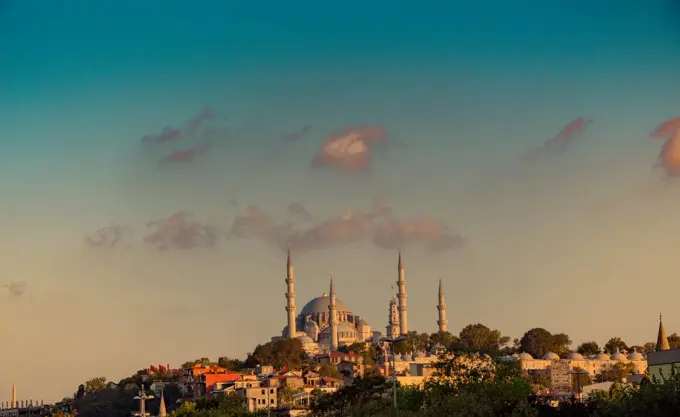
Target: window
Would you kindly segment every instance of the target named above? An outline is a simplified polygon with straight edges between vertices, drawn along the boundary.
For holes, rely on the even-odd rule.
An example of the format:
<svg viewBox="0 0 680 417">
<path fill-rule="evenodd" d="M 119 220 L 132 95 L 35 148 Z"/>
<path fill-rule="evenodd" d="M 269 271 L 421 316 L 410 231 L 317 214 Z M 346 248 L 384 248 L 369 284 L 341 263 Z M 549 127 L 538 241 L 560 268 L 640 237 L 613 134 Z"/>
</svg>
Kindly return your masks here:
<svg viewBox="0 0 680 417">
<path fill-rule="evenodd" d="M 265 391 L 263 388 L 261 391 L 262 396 L 263 395 L 265 395 Z"/>
<path fill-rule="evenodd" d="M 270 389 L 270 394 L 274 394 L 274 390 L 272 389 Z"/>
<path fill-rule="evenodd" d="M 270 402 L 272 404 L 274 404 L 274 399 L 271 399 Z"/>
</svg>

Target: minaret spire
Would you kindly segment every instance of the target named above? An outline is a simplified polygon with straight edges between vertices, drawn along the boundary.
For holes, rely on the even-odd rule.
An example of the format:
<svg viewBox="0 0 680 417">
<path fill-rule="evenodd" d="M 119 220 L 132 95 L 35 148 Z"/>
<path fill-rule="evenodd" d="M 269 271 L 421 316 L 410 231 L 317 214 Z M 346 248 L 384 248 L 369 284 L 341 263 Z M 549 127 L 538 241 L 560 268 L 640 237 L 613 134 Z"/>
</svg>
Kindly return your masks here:
<svg viewBox="0 0 680 417">
<path fill-rule="evenodd" d="M 398 287 L 398 293 L 399 307 L 398 305 L 399 314 L 400 334 L 405 336 L 408 332 L 407 317 L 407 301 L 406 284 L 404 276 L 404 269 L 403 265 L 401 252 L 399 252 L 398 265 L 398 279 L 397 283 Z"/>
<path fill-rule="evenodd" d="M 331 338 L 330 351 L 332 352 L 337 351 L 338 347 L 338 323 L 336 305 L 336 297 L 334 287 L 333 279 L 331 274 L 330 281 L 330 301 L 329 310 L 330 316 Z"/>
<path fill-rule="evenodd" d="M 295 337 L 296 333 L 296 308 L 295 304 L 294 279 L 294 270 L 292 261 L 290 245 L 289 244 L 287 255 L 287 279 L 286 277 L 287 290 L 286 294 L 287 302 L 286 310 L 288 315 L 287 320 L 287 338 L 291 339 Z"/>
<path fill-rule="evenodd" d="M 656 346 L 656 351 L 661 351 L 670 350 L 668 339 L 662 322 L 662 316 L 660 313 L 659 318 L 659 325 L 657 341 Z"/>
<path fill-rule="evenodd" d="M 447 330 L 446 307 L 441 277 L 439 280 L 438 303 L 437 308 L 439 312 L 439 319 L 437 322 L 440 332 L 446 332 Z"/>
<path fill-rule="evenodd" d="M 12 399 L 11 408 L 17 408 L 17 397 L 16 386 L 15 382 L 13 382 L 12 393 Z"/>
<path fill-rule="evenodd" d="M 160 404 L 159 413 L 159 417 L 167 417 L 167 413 L 166 406 L 164 398 L 164 391 L 161 392 Z"/>
</svg>

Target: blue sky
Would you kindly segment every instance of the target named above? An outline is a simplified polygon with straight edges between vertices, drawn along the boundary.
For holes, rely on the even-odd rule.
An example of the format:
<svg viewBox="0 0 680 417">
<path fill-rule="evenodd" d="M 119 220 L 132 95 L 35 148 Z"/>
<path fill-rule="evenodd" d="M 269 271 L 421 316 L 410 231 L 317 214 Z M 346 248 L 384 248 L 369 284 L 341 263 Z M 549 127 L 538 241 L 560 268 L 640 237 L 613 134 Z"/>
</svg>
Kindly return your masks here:
<svg viewBox="0 0 680 417">
<path fill-rule="evenodd" d="M 284 324 L 282 254 L 262 241 L 225 242 L 216 253 L 155 253 L 138 246 L 97 256 L 81 251 L 82 235 L 114 220 L 141 228 L 146 221 L 186 209 L 225 227 L 251 203 L 278 217 L 289 202 L 300 202 L 322 220 L 350 206 L 366 207 L 373 195 L 383 195 L 399 216 L 435 216 L 468 238 L 468 245 L 453 254 L 430 254 L 417 247 L 406 250 L 411 326 L 423 331 L 435 330 L 436 281 L 443 276 L 452 331 L 479 321 L 514 337 L 535 326 L 570 334 L 576 342 L 619 336 L 633 344 L 653 340 L 659 304 L 672 304 L 676 287 L 673 243 L 679 227 L 672 222 L 679 187 L 661 185 L 659 173 L 650 169 L 660 145 L 646 136 L 660 121 L 680 115 L 680 34 L 676 12 L 668 2 L 511 2 L 343 2 L 338 4 L 194 1 L 111 2 L 11 1 L 0 2 L 0 185 L 5 235 L 0 241 L 5 260 L 0 279 L 27 282 L 28 294 L 9 299 L 0 309 L 21 320 L 2 319 L 16 337 L 0 352 L 18 359 L 0 379 L 0 392 L 8 392 L 14 379 L 25 395 L 59 399 L 95 373 L 119 379 L 152 362 L 175 364 L 199 356 L 240 355 L 279 332 Z M 297 257 L 300 305 L 325 290 L 329 271 L 334 273 L 340 299 L 378 329 L 384 329 L 396 254 L 360 242 Z M 188 120 L 207 104 L 232 131 L 229 147 L 194 166 L 161 170 L 139 157 L 139 137 Z M 309 161 L 326 134 L 347 125 L 380 123 L 408 147 L 376 160 L 369 176 L 345 175 L 332 170 L 310 173 Z M 580 144 L 565 155 L 526 167 L 519 158 L 579 115 L 595 119 Z M 56 372 L 75 369 L 47 392 L 32 383 L 25 366 L 52 366 Z M 275 151 L 278 134 L 312 124 L 312 134 L 282 152 Z M 176 343 L 178 326 L 204 343 Z M 94 331 L 61 333 L 76 320 Z M 37 329 L 55 339 L 48 351 L 38 340 Z M 618 321 L 622 307 L 635 305 L 640 312 Z M 94 337 L 99 350 L 84 353 L 72 345 L 92 343 Z M 667 314 L 668 330 L 680 327 L 680 318 Z M 148 351 L 133 352 L 132 345 L 144 340 Z M 567 315 L 574 297 L 583 306 Z"/>
</svg>

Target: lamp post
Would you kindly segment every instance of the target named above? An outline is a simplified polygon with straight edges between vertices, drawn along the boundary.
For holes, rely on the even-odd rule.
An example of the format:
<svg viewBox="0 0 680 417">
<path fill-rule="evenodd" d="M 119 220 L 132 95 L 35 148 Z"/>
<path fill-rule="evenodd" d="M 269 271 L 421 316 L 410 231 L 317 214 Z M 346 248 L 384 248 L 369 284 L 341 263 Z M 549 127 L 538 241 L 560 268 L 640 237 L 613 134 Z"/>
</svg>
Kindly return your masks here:
<svg viewBox="0 0 680 417">
<path fill-rule="evenodd" d="M 397 407 L 397 401 L 396 378 L 396 368 L 395 355 L 394 344 L 403 341 L 404 341 L 408 338 L 402 335 L 395 338 L 391 338 L 387 337 L 381 339 L 381 341 L 388 343 L 391 347 L 392 358 L 393 380 L 393 406 L 396 411 Z"/>
<path fill-rule="evenodd" d="M 576 387 L 577 385 L 576 391 L 579 400 L 581 399 L 581 395 L 580 378 L 582 375 L 588 375 L 588 371 L 581 369 L 579 370 L 570 370 L 568 373 L 571 375 L 576 375 Z"/>
<path fill-rule="evenodd" d="M 135 400 L 139 400 L 140 404 L 138 412 L 134 412 L 132 416 L 147 417 L 152 414 L 146 412 L 145 405 L 146 407 L 146 400 L 156 398 L 152 395 L 146 395 L 145 391 L 143 383 L 139 391 L 139 395 L 134 397 Z"/>
</svg>

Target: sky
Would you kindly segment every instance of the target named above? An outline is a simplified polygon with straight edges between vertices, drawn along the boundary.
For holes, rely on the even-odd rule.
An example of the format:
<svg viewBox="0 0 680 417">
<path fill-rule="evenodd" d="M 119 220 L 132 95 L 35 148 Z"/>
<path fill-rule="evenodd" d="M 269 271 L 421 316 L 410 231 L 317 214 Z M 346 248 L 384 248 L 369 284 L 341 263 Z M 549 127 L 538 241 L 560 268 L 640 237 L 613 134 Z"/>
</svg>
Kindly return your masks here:
<svg viewBox="0 0 680 417">
<path fill-rule="evenodd" d="M 0 0 L 0 208 L 3 220 L 0 241 L 0 327 L 3 331 L 0 399 L 9 400 L 14 380 L 21 399 L 60 400 L 91 376 L 118 380 L 152 364 L 179 364 L 200 357 L 240 357 L 281 332 L 285 322 L 285 242 L 293 237 L 298 312 L 307 301 L 327 291 L 331 273 L 339 299 L 378 330 L 385 330 L 399 249 L 404 254 L 411 330 L 436 331 L 437 280 L 443 279 L 451 332 L 478 321 L 513 338 L 536 326 L 570 335 L 575 344 L 592 339 L 602 344 L 615 335 L 634 345 L 654 340 L 660 312 L 668 333 L 680 330 L 680 318 L 672 308 L 678 291 L 676 247 L 680 226 L 673 207 L 680 203 L 680 185 L 653 168 L 661 143 L 648 135 L 661 121 L 680 116 L 680 29 L 677 6 L 666 1 L 632 2 L 499 2 L 348 2 L 321 4 L 317 2 L 123 1 L 119 2 Z M 372 154 L 367 172 L 348 172 L 336 166 L 313 166 L 312 160 L 326 138 L 347 126 L 384 126 L 395 146 Z M 149 221 L 167 218 L 178 210 L 192 212 L 195 219 L 215 226 L 223 237 L 212 247 L 160 250 L 144 241 Z M 140 138 L 160 133 L 165 126 L 181 127 L 208 106 L 215 114 L 202 131 L 215 145 L 192 161 L 159 163 L 159 158 L 186 148 L 199 134 L 171 143 L 146 143 Z M 593 120 L 566 151 L 523 157 L 580 116 Z M 392 215 L 374 220 L 361 233 L 325 228 L 351 209 L 365 217 L 377 207 L 390 207 Z M 110 223 L 127 225 L 133 232 L 114 248 L 91 248 L 83 239 Z M 312 219 L 292 221 L 286 206 L 299 203 Z M 280 138 L 307 125 L 310 133 L 289 144 Z"/>
</svg>

